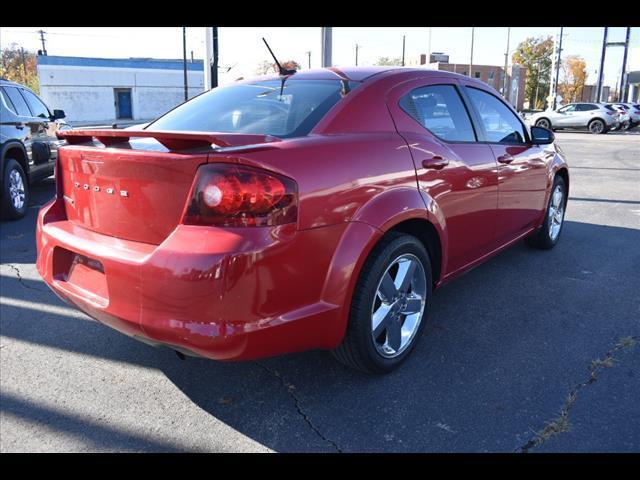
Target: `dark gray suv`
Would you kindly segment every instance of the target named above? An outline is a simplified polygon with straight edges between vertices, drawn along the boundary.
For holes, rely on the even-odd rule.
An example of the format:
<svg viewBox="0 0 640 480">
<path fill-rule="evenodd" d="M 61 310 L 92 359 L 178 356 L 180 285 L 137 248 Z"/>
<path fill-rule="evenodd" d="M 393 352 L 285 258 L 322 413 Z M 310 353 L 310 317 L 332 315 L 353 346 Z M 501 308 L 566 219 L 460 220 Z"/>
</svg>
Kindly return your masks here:
<svg viewBox="0 0 640 480">
<path fill-rule="evenodd" d="M 22 85 L 2 79 L 0 79 L 0 149 L 1 209 L 3 219 L 17 219 L 23 217 L 27 211 L 29 200 L 29 184 L 53 175 L 58 146 L 62 143 L 55 135 L 58 130 L 71 128 L 62 119 L 66 116 L 62 110 L 56 110 L 52 113 L 43 101 L 30 89 Z"/>
</svg>

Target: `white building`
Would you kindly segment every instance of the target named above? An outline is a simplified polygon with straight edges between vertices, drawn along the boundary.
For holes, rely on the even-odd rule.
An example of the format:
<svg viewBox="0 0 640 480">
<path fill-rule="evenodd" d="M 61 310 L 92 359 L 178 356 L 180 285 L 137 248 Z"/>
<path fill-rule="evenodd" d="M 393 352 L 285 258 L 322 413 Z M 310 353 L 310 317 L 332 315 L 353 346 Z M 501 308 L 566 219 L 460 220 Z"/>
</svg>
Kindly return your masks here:
<svg viewBox="0 0 640 480">
<path fill-rule="evenodd" d="M 64 110 L 70 124 L 134 123 L 146 121 L 156 118 L 184 101 L 184 73 L 182 60 L 138 59 L 140 58 L 117 59 L 47 56 L 37 56 L 38 62 L 37 68 L 40 84 L 40 95 L 50 108 Z M 189 99 L 202 92 L 204 79 L 203 64 L 202 60 L 187 61 Z"/>
</svg>

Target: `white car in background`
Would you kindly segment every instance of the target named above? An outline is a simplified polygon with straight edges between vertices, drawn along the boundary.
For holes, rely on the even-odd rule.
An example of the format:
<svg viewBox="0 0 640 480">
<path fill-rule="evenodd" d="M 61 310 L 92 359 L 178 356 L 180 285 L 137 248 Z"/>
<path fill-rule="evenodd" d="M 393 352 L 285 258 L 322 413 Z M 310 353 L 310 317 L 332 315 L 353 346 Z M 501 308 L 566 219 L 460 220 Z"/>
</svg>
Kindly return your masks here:
<svg viewBox="0 0 640 480">
<path fill-rule="evenodd" d="M 528 119 L 531 125 L 538 126 L 555 130 L 566 128 L 577 129 L 587 129 L 594 134 L 602 134 L 620 127 L 620 112 L 610 104 L 596 103 L 588 103 L 571 103 L 561 107 L 556 110 L 548 110 L 534 114 Z"/>
<path fill-rule="evenodd" d="M 627 129 L 631 129 L 636 127 L 636 126 L 640 125 L 640 104 L 636 103 L 615 103 L 614 107 L 618 108 L 625 112 L 629 117 L 629 124 Z"/>
</svg>

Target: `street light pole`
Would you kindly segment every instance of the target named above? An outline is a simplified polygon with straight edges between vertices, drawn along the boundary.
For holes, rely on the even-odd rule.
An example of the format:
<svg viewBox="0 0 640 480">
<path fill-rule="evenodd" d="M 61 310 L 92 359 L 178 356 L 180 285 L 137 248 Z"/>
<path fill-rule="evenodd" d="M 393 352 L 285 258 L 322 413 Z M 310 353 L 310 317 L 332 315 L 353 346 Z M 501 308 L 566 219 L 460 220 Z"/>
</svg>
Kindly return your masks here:
<svg viewBox="0 0 640 480">
<path fill-rule="evenodd" d="M 355 66 L 358 66 L 358 50 L 359 46 L 356 42 L 355 47 Z"/>
<path fill-rule="evenodd" d="M 321 53 L 322 67 L 332 67 L 332 27 L 321 27 Z"/>
<path fill-rule="evenodd" d="M 555 110 L 557 105 L 557 92 L 558 86 L 559 74 L 561 59 L 562 46 L 563 34 L 563 26 L 560 29 L 560 35 L 556 65 L 556 71 L 554 85 L 553 111 Z"/>
<path fill-rule="evenodd" d="M 508 59 L 509 50 L 510 36 L 510 27 L 508 27 L 507 38 L 507 44 L 505 54 L 505 61 L 503 79 L 503 84 L 502 93 L 505 98 L 506 98 L 507 85 L 507 81 Z"/>
<path fill-rule="evenodd" d="M 405 35 L 403 35 L 402 50 L 402 65 L 404 68 L 405 64 Z"/>
<path fill-rule="evenodd" d="M 596 91 L 596 102 L 600 102 L 602 94 L 602 87 L 604 71 L 604 65 L 606 53 L 607 41 L 608 31 L 608 27 L 604 27 L 604 33 L 602 49 L 600 64 L 598 75 L 598 79 Z"/>
<path fill-rule="evenodd" d="M 184 97 L 185 103 L 188 99 L 188 87 L 187 64 L 187 60 L 186 37 L 186 27 L 182 27 L 183 33 L 183 63 L 184 85 Z"/>
<path fill-rule="evenodd" d="M 618 101 L 625 102 L 628 91 L 628 82 L 625 81 L 627 77 L 625 73 L 626 69 L 628 49 L 629 44 L 630 32 L 630 27 L 627 27 L 626 32 L 626 36 L 624 46 L 624 51 L 622 69 L 621 76 L 620 91 L 620 98 L 618 98 Z"/>
<path fill-rule="evenodd" d="M 475 28 L 476 27 L 472 27 L 471 38 L 471 49 L 470 56 L 469 73 L 469 77 L 472 78 L 473 58 L 474 37 Z"/>
</svg>

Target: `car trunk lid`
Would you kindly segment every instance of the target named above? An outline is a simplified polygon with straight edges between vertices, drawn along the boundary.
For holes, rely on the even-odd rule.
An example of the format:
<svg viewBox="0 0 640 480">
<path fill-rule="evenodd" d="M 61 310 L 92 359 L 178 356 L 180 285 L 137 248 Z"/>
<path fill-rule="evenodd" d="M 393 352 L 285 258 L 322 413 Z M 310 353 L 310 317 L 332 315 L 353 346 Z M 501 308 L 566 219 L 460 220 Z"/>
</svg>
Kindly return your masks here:
<svg viewBox="0 0 640 480">
<path fill-rule="evenodd" d="M 157 132 L 121 130 L 79 130 L 59 132 L 59 137 L 69 144 L 59 149 L 58 172 L 68 220 L 89 230 L 119 238 L 153 244 L 160 244 L 175 228 L 181 219 L 186 201 L 198 167 L 207 162 L 211 153 L 226 148 L 267 143 L 278 139 L 265 135 L 213 134 L 197 132 Z M 135 137 L 146 137 L 142 140 L 129 141 Z"/>
</svg>

